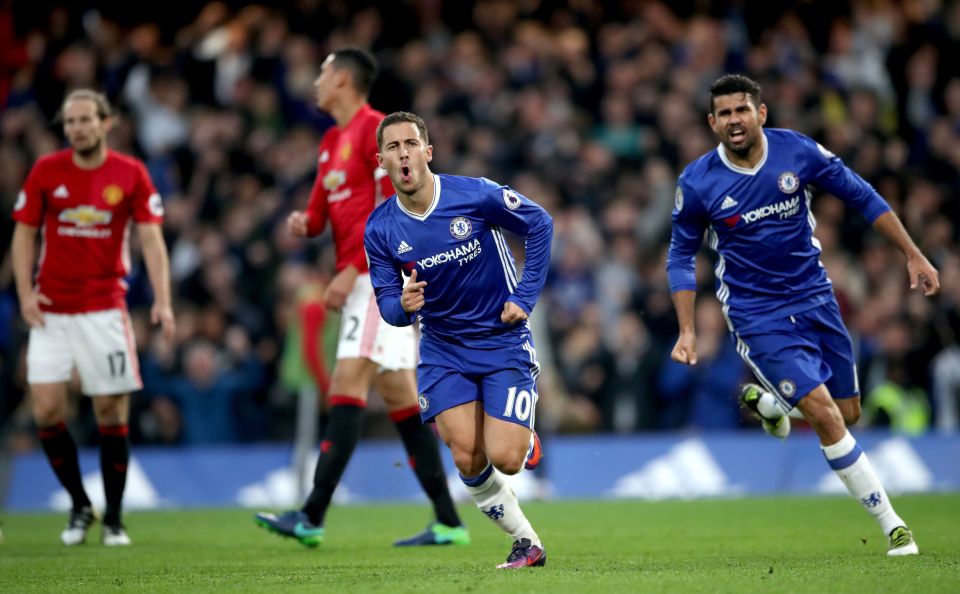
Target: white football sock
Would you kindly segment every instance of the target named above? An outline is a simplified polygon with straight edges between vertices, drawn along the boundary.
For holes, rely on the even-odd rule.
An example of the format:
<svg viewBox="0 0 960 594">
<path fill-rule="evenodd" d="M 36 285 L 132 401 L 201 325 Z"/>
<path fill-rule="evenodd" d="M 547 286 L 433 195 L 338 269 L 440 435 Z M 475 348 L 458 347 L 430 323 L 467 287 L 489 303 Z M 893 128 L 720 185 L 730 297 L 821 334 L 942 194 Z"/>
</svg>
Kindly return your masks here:
<svg viewBox="0 0 960 594">
<path fill-rule="evenodd" d="M 858 501 L 865 510 L 877 519 L 886 536 L 896 527 L 906 525 L 904 521 L 896 514 L 882 485 L 867 457 L 850 433 L 846 432 L 843 438 L 835 444 L 821 447 L 828 462 L 854 499 Z"/>
<path fill-rule="evenodd" d="M 478 508 L 503 530 L 510 535 L 514 541 L 524 538 L 529 539 L 535 546 L 542 547 L 540 539 L 525 516 L 520 508 L 518 499 L 510 487 L 506 484 L 503 477 L 490 464 L 484 471 L 473 479 L 479 479 L 489 472 L 489 476 L 474 487 L 469 484 L 472 480 L 461 475 L 461 479 L 464 483 L 466 489 L 475 502 Z"/>
</svg>

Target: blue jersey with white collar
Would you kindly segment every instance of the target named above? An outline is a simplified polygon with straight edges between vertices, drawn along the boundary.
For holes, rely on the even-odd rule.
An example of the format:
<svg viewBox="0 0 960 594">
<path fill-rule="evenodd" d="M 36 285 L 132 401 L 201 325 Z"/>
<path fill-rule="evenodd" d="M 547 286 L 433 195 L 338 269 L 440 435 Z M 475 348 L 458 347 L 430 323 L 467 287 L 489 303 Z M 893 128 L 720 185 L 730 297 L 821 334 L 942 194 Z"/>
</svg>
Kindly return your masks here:
<svg viewBox="0 0 960 594">
<path fill-rule="evenodd" d="M 553 227 L 551 217 L 538 205 L 509 188 L 486 179 L 434 174 L 434 199 L 423 216 L 407 211 L 398 199 L 387 200 L 376 208 L 368 219 L 364 238 L 372 282 L 382 317 L 393 326 L 411 325 L 417 316 L 403 311 L 400 301 L 405 276 L 417 269 L 417 281 L 426 281 L 423 306 L 418 312 L 424 337 L 436 336 L 447 341 L 479 347 L 507 344 L 503 339 L 527 331 L 526 324 L 503 324 L 500 319 L 504 303 L 509 300 L 531 313 L 544 284 L 549 260 Z M 521 281 L 501 228 L 525 238 L 525 264 Z"/>
<path fill-rule="evenodd" d="M 717 293 L 731 330 L 742 330 L 761 322 L 802 312 L 833 300 L 831 284 L 819 259 L 820 245 L 813 235 L 815 221 L 810 210 L 811 185 L 834 195 L 862 213 L 871 222 L 891 208 L 872 186 L 843 164 L 841 160 L 809 137 L 790 130 L 763 129 L 764 155 L 755 168 L 748 170 L 732 164 L 726 157 L 722 145 L 687 166 L 679 177 L 673 219 L 673 232 L 667 260 L 667 268 L 671 291 L 695 290 L 695 258 L 706 230 L 709 246 L 720 255 L 716 267 Z"/>
</svg>

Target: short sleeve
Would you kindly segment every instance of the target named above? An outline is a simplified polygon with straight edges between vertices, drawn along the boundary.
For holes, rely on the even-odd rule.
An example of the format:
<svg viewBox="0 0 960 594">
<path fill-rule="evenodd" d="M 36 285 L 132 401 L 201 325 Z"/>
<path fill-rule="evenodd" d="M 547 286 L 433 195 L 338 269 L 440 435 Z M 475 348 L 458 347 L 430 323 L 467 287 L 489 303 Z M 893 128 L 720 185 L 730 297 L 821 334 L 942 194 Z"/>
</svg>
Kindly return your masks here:
<svg viewBox="0 0 960 594">
<path fill-rule="evenodd" d="M 14 203 L 12 216 L 15 221 L 38 228 L 42 222 L 45 204 L 45 198 L 44 191 L 39 182 L 42 177 L 41 167 L 38 163 L 29 173 Z"/>
<path fill-rule="evenodd" d="M 137 161 L 137 178 L 133 198 L 133 216 L 135 223 L 162 224 L 164 211 L 162 199 L 155 188 L 143 163 Z"/>
</svg>

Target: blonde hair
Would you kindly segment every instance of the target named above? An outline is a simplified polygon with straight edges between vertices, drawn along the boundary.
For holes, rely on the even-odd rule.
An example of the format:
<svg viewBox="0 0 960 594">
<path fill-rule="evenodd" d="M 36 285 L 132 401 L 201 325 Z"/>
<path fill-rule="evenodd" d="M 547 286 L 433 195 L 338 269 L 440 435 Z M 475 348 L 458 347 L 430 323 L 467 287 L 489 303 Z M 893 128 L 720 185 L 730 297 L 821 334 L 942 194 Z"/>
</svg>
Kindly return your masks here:
<svg viewBox="0 0 960 594">
<path fill-rule="evenodd" d="M 62 117 L 63 111 L 68 102 L 78 100 L 89 100 L 95 103 L 97 114 L 102 120 L 112 116 L 112 110 L 109 102 L 104 94 L 95 91 L 91 89 L 82 88 L 71 91 L 67 94 L 64 99 L 61 106 L 60 112 L 57 117 L 57 121 L 62 121 Z"/>
</svg>

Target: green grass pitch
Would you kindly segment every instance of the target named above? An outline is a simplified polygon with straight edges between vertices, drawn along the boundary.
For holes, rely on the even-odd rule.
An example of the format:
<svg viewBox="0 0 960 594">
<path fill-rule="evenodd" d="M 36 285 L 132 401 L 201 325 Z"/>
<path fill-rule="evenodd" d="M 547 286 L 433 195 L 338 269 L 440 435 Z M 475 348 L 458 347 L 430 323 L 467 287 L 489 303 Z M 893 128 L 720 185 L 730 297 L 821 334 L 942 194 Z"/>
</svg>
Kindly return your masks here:
<svg viewBox="0 0 960 594">
<path fill-rule="evenodd" d="M 0 545 L 0 592 L 377 592 L 459 592 L 486 593 L 755 592 L 898 592 L 911 593 L 960 592 L 960 494 L 895 497 L 898 512 L 910 522 L 921 550 L 920 557 L 886 558 L 886 541 L 871 518 L 849 499 L 836 497 L 736 499 L 661 502 L 601 501 L 527 503 L 523 507 L 544 541 L 548 556 L 547 567 L 508 572 L 493 569 L 509 552 L 510 541 L 473 507 L 459 508 L 475 539 L 469 547 L 391 548 L 392 539 L 418 532 L 429 518 L 425 505 L 335 506 L 327 516 L 327 542 L 311 550 L 256 528 L 249 510 L 208 510 L 129 513 L 126 522 L 135 546 L 123 550 L 100 546 L 98 524 L 85 545 L 69 549 L 58 544 L 65 514 L 3 514 L 4 545 Z"/>
</svg>

